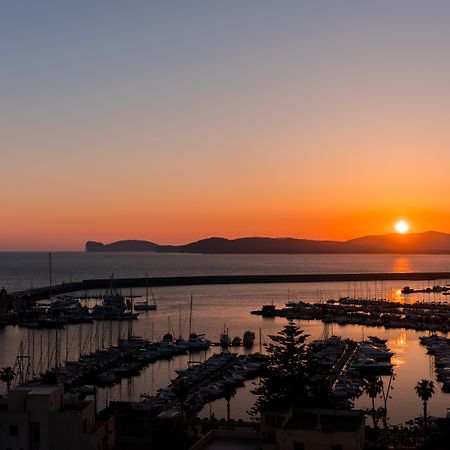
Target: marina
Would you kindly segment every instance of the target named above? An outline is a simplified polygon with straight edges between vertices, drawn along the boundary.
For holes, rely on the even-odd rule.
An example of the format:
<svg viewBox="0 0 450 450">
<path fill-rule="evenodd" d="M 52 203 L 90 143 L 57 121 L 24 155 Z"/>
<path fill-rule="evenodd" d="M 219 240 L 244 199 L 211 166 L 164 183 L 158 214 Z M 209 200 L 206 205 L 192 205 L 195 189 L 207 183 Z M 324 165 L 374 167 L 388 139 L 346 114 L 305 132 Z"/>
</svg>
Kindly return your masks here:
<svg viewBox="0 0 450 450">
<path fill-rule="evenodd" d="M 272 305 L 265 305 L 259 310 L 255 310 L 250 313 L 267 317 L 283 317 L 302 320 L 321 320 L 325 322 L 343 325 L 348 324 L 377 327 L 411 329 L 418 331 L 439 331 L 445 333 L 450 332 L 450 305 L 446 303 L 433 302 L 399 303 L 382 299 L 354 298 L 344 297 L 337 300 L 329 299 L 322 303 L 301 302 L 291 303 L 279 309 Z"/>
<path fill-rule="evenodd" d="M 35 333 L 35 366 L 40 358 L 38 349 L 41 339 L 44 347 L 41 366 L 47 368 L 47 341 L 50 334 L 50 369 L 54 363 L 53 342 L 57 333 L 60 341 L 58 353 L 62 365 L 65 360 L 79 361 L 79 331 L 81 327 L 83 354 L 96 353 L 96 339 L 102 348 L 115 347 L 119 336 L 126 340 L 128 336 L 128 324 L 132 323 L 134 335 L 152 343 L 161 342 L 168 332 L 175 343 L 180 336 L 184 342 L 189 341 L 189 315 L 190 293 L 194 298 L 193 330 L 212 344 L 196 353 L 194 358 L 185 351 L 170 358 L 159 358 L 143 366 L 134 374 L 117 377 L 112 385 L 108 374 L 104 380 L 108 385 L 96 384 L 97 407 L 102 410 L 112 402 L 122 401 L 140 403 L 145 399 L 142 395 L 154 397 L 159 389 L 165 389 L 170 381 L 179 377 L 177 371 L 187 370 L 192 359 L 201 362 L 221 352 L 220 335 L 225 323 L 230 340 L 238 336 L 242 341 L 241 346 L 229 347 L 229 351 L 243 356 L 255 352 L 264 352 L 264 344 L 270 341 L 268 336 L 277 332 L 286 323 L 287 317 L 263 317 L 249 314 L 265 304 L 274 305 L 276 310 L 284 309 L 287 303 L 303 302 L 310 304 L 328 305 L 327 300 L 349 294 L 358 298 L 367 296 L 370 290 L 372 301 L 375 296 L 403 305 L 429 303 L 446 303 L 446 297 L 441 294 L 411 294 L 403 296 L 400 292 L 405 283 L 392 281 L 380 282 L 354 282 L 214 285 L 186 287 L 177 286 L 152 289 L 158 304 L 157 310 L 140 312 L 137 320 L 95 320 L 90 323 L 68 324 L 59 329 L 26 328 L 15 326 L 0 327 L 0 331 L 6 350 L 1 356 L 3 366 L 14 363 L 19 345 L 23 340 L 24 354 L 27 354 L 27 335 Z M 350 339 L 356 342 L 375 336 L 388 341 L 387 345 L 395 354 L 392 358 L 396 378 L 390 414 L 392 423 L 399 423 L 410 418 L 413 410 L 420 415 L 420 404 L 411 392 L 418 377 L 434 379 L 440 388 L 430 404 L 431 414 L 445 414 L 448 402 L 447 395 L 441 390 L 442 382 L 437 381 L 432 359 L 418 338 L 427 335 L 427 331 L 379 326 L 300 319 L 298 323 L 314 339 L 322 340 L 325 334 L 338 336 L 343 340 Z M 247 412 L 254 399 L 251 382 L 244 381 L 232 401 L 233 418 L 248 420 Z M 358 381 L 349 374 L 340 375 L 335 381 L 334 386 L 338 400 L 354 402 L 355 407 L 370 407 L 365 394 L 353 399 L 344 397 L 342 388 L 351 392 L 358 388 Z M 69 301 L 79 300 L 81 305 L 89 308 L 102 303 L 105 290 L 82 291 L 71 293 Z M 222 398 L 218 398 L 205 405 L 198 415 L 207 418 L 212 413 L 218 418 L 226 416 L 226 401 Z M 133 288 L 133 299 L 146 299 L 145 286 Z M 253 346 L 247 348 L 243 345 L 246 330 L 252 333 Z M 173 256 L 158 255 L 158 265 Z M 54 255 L 54 271 L 58 272 L 58 255 Z M 329 256 L 326 260 L 336 259 L 342 265 L 342 256 Z M 272 261 L 286 261 L 286 257 L 272 256 Z M 123 297 L 130 297 L 128 288 L 121 290 Z M 95 380 L 92 384 L 85 383 L 75 389 L 94 386 Z M 152 260 L 153 255 L 136 255 L 148 260 Z M 299 257 L 289 256 L 290 261 L 300 261 Z M 336 306 L 351 307 L 355 305 L 343 303 Z M 107 255 L 113 262 L 117 255 Z M 117 371 L 125 373 L 126 369 L 117 367 Z M 318 256 L 310 256 L 308 261 L 313 261 Z M 430 257 L 417 257 L 418 262 Z M 194 255 L 189 261 L 198 261 Z M 393 265 L 399 259 L 392 257 Z M 385 255 L 380 258 L 386 265 Z M 204 256 L 210 262 L 212 257 Z M 260 261 L 267 261 L 263 255 Z M 410 287 L 420 288 L 419 284 Z M 258 270 L 252 266 L 249 270 Z"/>
</svg>

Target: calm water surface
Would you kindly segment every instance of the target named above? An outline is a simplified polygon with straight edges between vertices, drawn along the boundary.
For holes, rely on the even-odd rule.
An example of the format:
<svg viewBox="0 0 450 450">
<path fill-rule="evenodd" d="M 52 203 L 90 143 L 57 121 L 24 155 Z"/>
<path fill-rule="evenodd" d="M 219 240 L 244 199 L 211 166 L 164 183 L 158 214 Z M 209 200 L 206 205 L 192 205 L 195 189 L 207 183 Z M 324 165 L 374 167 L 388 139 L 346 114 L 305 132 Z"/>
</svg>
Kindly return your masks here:
<svg viewBox="0 0 450 450">
<path fill-rule="evenodd" d="M 213 275 L 288 274 L 333 273 L 355 273 L 429 271 L 450 271 L 450 255 L 375 255 L 371 254 L 355 255 L 218 255 L 184 254 L 125 253 L 53 253 L 53 276 L 55 283 L 75 281 L 92 278 L 108 278 L 112 272 L 115 277 L 143 277 L 147 271 L 149 277 L 164 276 Z M 48 285 L 48 253 L 0 253 L 0 283 L 10 291 Z"/>
</svg>

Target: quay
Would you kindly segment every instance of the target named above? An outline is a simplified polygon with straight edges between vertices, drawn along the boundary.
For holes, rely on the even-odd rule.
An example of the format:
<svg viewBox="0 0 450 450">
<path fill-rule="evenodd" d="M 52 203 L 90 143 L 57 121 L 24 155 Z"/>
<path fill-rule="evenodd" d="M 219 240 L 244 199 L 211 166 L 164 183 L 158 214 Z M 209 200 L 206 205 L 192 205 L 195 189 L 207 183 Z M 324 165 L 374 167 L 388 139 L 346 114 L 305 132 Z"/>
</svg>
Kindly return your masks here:
<svg viewBox="0 0 450 450">
<path fill-rule="evenodd" d="M 450 279 L 450 272 L 409 272 L 399 273 L 388 272 L 384 273 L 359 273 L 337 274 L 308 274 L 264 275 L 225 275 L 203 276 L 161 277 L 119 278 L 111 280 L 111 278 L 83 280 L 79 282 L 62 283 L 57 285 L 18 291 L 11 293 L 12 297 L 16 298 L 25 297 L 35 300 L 48 299 L 50 295 L 61 295 L 73 292 L 116 288 L 115 289 L 135 287 L 160 287 L 183 286 L 210 285 L 237 284 L 298 283 L 334 282 L 385 281 L 426 281 Z"/>
</svg>

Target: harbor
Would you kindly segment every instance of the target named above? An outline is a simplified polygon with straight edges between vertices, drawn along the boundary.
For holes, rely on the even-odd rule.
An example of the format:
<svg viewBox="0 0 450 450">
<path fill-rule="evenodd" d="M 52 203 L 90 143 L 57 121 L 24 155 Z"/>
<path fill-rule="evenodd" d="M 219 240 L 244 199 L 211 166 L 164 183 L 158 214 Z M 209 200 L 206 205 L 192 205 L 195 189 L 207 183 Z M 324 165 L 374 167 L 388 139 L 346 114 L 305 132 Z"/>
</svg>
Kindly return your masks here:
<svg viewBox="0 0 450 450">
<path fill-rule="evenodd" d="M 75 396 L 82 395 L 95 386 L 97 407 L 101 410 L 116 402 L 146 403 L 142 401 L 157 395 L 158 390 L 167 388 L 170 382 L 190 366 L 192 360 L 202 363 L 215 354 L 222 352 L 221 338 L 225 328 L 229 344 L 227 351 L 244 356 L 256 352 L 264 353 L 264 345 L 270 341 L 268 336 L 280 330 L 289 317 L 265 317 L 249 314 L 265 305 L 273 305 L 278 311 L 286 307 L 286 303 L 294 304 L 301 302 L 326 306 L 329 299 L 351 298 L 372 300 L 375 305 L 382 299 L 387 303 L 402 305 L 442 304 L 444 309 L 448 297 L 439 292 L 402 294 L 401 289 L 407 284 L 413 289 L 447 284 L 444 278 L 434 281 L 418 281 L 324 282 L 227 284 L 187 286 L 149 287 L 148 301 L 151 306 L 155 301 L 157 308 L 153 310 L 133 311 L 139 314 L 135 320 L 112 320 L 95 318 L 81 323 L 65 323 L 62 328 L 47 328 L 4 325 L 0 330 L 6 350 L 1 356 L 3 366 L 14 364 L 21 341 L 24 355 L 30 354 L 27 348 L 33 334 L 35 343 L 34 359 L 36 368 L 40 359 L 41 370 L 47 371 L 47 345 L 50 341 L 50 369 L 54 366 L 55 352 L 62 366 L 67 361 L 79 362 L 79 336 L 81 331 L 83 355 L 95 354 L 98 348 L 105 352 L 111 346 L 116 347 L 119 338 L 127 341 L 129 323 L 133 329 L 132 336 L 141 336 L 142 341 L 152 343 L 148 353 L 154 351 L 157 342 L 162 342 L 165 335 L 170 334 L 175 342 L 181 336 L 184 342 L 189 341 L 189 314 L 191 293 L 193 297 L 192 331 L 210 341 L 210 346 L 193 354 L 184 351 L 169 358 L 159 357 L 132 373 L 114 378 L 111 374 L 106 375 L 106 385 L 93 380 L 73 387 Z M 437 381 L 432 358 L 419 340 L 420 335 L 426 336 L 428 331 L 354 323 L 325 322 L 320 319 L 295 319 L 314 341 L 335 335 L 343 340 L 350 339 L 357 343 L 373 335 L 388 341 L 387 345 L 395 354 L 392 359 L 396 376 L 394 399 L 390 416 L 393 423 L 399 423 L 410 418 L 404 411 L 417 411 L 416 416 L 420 415 L 420 405 L 410 394 L 417 377 L 435 379 L 439 390 L 429 408 L 433 414 L 444 414 L 448 403 L 447 395 L 441 389 L 442 383 Z M 94 305 L 101 305 L 110 294 L 111 278 L 106 289 L 75 291 L 69 294 L 54 294 L 52 302 L 58 300 L 86 307 L 91 314 Z M 254 400 L 251 381 L 244 381 L 244 386 L 238 387 L 232 403 L 233 418 L 248 420 L 247 412 Z M 369 407 L 364 394 L 352 400 L 345 397 L 342 388 L 351 392 L 359 387 L 353 376 L 342 374 L 333 382 L 337 398 L 343 402 L 350 401 L 357 407 Z M 144 276 L 142 287 L 114 289 L 123 298 L 124 304 L 148 303 Z M 197 415 L 202 418 L 213 416 L 220 418 L 226 416 L 226 401 L 219 397 L 206 404 Z M 255 333 L 253 348 L 245 348 L 242 343 L 246 330 Z M 158 261 L 173 260 L 171 255 L 158 255 Z M 345 257 L 331 256 L 327 260 L 343 261 Z M 240 338 L 240 346 L 231 346 L 233 339 Z M 54 352 L 56 335 L 59 341 L 58 351 Z M 41 358 L 39 347 L 42 340 L 44 350 Z M 137 255 L 151 260 L 154 255 Z M 354 307 L 343 300 L 342 307 Z M 128 369 L 116 367 L 124 375 Z M 37 302 L 44 305 L 49 301 L 43 299 Z M 54 263 L 54 272 L 58 273 L 58 264 Z M 61 279 L 60 275 L 52 277 L 54 281 Z M 118 255 L 107 255 L 114 260 Z M 350 268 L 356 272 L 357 266 Z"/>
</svg>

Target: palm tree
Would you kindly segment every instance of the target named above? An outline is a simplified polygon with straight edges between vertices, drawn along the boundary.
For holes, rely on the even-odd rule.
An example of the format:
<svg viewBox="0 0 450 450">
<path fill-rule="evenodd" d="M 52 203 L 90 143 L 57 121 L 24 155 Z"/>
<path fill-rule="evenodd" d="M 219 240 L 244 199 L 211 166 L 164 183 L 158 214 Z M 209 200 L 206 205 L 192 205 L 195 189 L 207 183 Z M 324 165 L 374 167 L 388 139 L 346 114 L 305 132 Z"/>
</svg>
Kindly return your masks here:
<svg viewBox="0 0 450 450">
<path fill-rule="evenodd" d="M 11 387 L 11 383 L 12 383 L 15 377 L 15 373 L 12 367 L 5 367 L 0 370 L 0 377 L 1 381 L 5 382 L 7 386 L 7 392 L 9 393 Z"/>
<path fill-rule="evenodd" d="M 428 401 L 432 396 L 435 392 L 434 385 L 433 381 L 424 379 L 423 379 L 417 383 L 415 387 L 415 391 L 423 403 L 423 415 L 424 431 L 425 435 L 427 431 L 427 419 L 428 415 L 427 410 L 427 405 Z"/>
<path fill-rule="evenodd" d="M 382 393 L 383 387 L 383 382 L 380 378 L 373 376 L 367 376 L 363 381 L 363 388 L 365 393 L 371 398 L 372 404 L 372 410 L 371 415 L 372 415 L 374 431 L 377 429 L 377 421 L 378 423 L 377 416 L 375 406 L 375 398 Z"/>
<path fill-rule="evenodd" d="M 382 413 L 383 427 L 383 442 L 386 447 L 388 443 L 388 427 L 387 418 L 388 420 L 387 411 L 387 404 L 389 399 L 391 399 L 390 393 L 394 388 L 392 383 L 395 379 L 394 373 L 391 373 L 386 387 L 384 383 L 382 383 L 382 395 L 381 395 L 383 403 Z"/>
<path fill-rule="evenodd" d="M 235 396 L 236 392 L 236 390 L 232 384 L 230 383 L 225 383 L 223 386 L 223 394 L 227 402 L 227 422 L 229 425 L 230 421 L 230 404 L 231 398 Z"/>
</svg>

